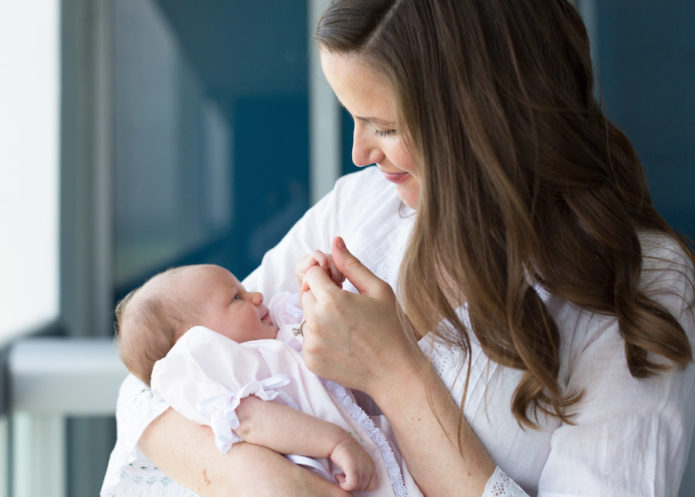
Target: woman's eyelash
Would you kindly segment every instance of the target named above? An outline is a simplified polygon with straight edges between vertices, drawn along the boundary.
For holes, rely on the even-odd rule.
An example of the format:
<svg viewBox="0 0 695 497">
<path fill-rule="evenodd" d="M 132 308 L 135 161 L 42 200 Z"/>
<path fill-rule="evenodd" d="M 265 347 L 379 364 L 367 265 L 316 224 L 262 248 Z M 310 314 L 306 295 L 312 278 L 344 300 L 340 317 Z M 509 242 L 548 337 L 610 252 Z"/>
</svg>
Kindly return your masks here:
<svg viewBox="0 0 695 497">
<path fill-rule="evenodd" d="M 375 131 L 378 136 L 385 137 L 391 136 L 395 134 L 396 132 L 396 130 L 392 129 L 386 130 L 382 130 L 376 129 Z"/>
</svg>

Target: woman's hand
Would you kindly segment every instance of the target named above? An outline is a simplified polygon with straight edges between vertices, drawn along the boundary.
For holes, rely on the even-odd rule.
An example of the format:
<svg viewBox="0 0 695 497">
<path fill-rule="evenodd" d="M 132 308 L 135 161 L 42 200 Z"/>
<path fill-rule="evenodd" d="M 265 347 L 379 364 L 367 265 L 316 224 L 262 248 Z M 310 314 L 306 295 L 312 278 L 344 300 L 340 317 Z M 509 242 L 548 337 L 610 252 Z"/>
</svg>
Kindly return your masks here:
<svg viewBox="0 0 695 497">
<path fill-rule="evenodd" d="M 410 332 L 404 330 L 398 317 L 396 297 L 389 285 L 377 277 L 347 250 L 342 239 L 338 237 L 332 242 L 332 257 L 337 270 L 347 278 L 358 290 L 359 294 L 345 291 L 338 287 L 320 267 L 309 267 L 304 277 L 309 289 L 302 297 L 302 304 L 305 311 L 304 340 L 303 352 L 307 365 L 315 373 L 349 387 L 364 391 L 378 402 L 379 393 L 393 387 L 409 375 L 417 375 L 426 367 L 427 361 Z"/>
<path fill-rule="evenodd" d="M 171 408 L 150 424 L 141 437 L 139 444 L 142 451 L 163 471 L 178 482 L 203 497 L 233 496 L 246 497 L 275 497 L 285 495 L 304 497 L 350 497 L 351 495 L 323 478 L 294 464 L 280 454 L 261 446 L 245 443 L 236 444 L 227 454 L 223 454 L 215 447 L 211 430 L 207 427 L 190 422 Z"/>
</svg>

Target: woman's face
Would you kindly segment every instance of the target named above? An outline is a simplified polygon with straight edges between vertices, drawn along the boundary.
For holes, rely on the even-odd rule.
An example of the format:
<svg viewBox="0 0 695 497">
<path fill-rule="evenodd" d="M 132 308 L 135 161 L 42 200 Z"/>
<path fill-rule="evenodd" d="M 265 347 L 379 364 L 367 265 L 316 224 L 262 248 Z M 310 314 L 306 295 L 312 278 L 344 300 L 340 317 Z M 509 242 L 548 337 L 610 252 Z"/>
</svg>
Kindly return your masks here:
<svg viewBox="0 0 695 497">
<path fill-rule="evenodd" d="M 372 68 L 358 55 L 332 53 L 322 48 L 321 53 L 321 63 L 325 75 L 340 102 L 353 117 L 354 125 L 352 160 L 359 167 L 376 164 L 386 179 L 395 184 L 401 199 L 411 208 L 415 208 L 419 199 L 420 181 L 413 156 L 407 144 L 406 130 L 400 129 L 398 125 L 395 93 L 388 79 L 381 73 Z"/>
</svg>

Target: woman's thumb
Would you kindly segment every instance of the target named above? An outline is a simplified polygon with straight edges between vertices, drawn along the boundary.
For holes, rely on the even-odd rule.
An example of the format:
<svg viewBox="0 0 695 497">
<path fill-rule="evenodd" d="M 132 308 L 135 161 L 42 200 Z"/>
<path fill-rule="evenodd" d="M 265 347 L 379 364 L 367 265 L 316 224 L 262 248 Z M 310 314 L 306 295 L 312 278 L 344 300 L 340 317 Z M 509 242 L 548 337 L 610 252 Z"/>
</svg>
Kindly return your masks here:
<svg viewBox="0 0 695 497">
<path fill-rule="evenodd" d="M 378 278 L 355 257 L 347 248 L 342 237 L 335 237 L 332 242 L 332 257 L 336 267 L 354 286 L 358 290 L 360 294 L 369 294 L 370 289 L 379 282 Z"/>
</svg>

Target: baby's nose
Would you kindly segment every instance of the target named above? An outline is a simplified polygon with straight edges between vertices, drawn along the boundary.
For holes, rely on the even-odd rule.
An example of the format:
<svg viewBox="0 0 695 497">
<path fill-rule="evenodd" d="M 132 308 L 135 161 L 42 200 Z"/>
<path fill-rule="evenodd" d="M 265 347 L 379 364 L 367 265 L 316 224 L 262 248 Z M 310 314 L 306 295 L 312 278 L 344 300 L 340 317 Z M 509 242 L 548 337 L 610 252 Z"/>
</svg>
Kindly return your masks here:
<svg viewBox="0 0 695 497">
<path fill-rule="evenodd" d="M 260 305 L 263 301 L 263 297 L 262 293 L 258 292 L 249 292 L 249 298 L 250 302 L 254 305 Z"/>
</svg>

